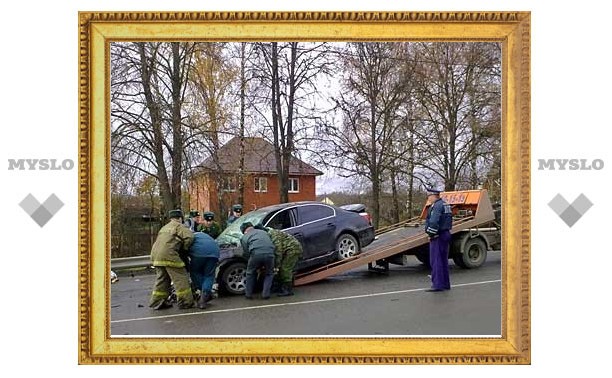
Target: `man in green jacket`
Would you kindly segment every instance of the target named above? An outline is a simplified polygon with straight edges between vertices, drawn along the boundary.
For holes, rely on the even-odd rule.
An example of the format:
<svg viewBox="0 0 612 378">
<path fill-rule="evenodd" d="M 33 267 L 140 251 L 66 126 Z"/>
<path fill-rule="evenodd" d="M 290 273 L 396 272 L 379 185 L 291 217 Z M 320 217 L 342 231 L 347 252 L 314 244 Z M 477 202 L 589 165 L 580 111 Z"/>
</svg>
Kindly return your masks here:
<svg viewBox="0 0 612 378">
<path fill-rule="evenodd" d="M 173 306 L 167 299 L 170 293 L 171 283 L 173 283 L 176 291 L 178 307 L 180 309 L 190 308 L 194 306 L 194 300 L 189 279 L 189 275 L 186 269 L 185 263 L 181 257 L 181 254 L 186 254 L 193 241 L 193 234 L 182 222 L 183 214 L 181 210 L 172 210 L 169 212 L 170 222 L 160 229 L 156 240 L 152 248 L 151 255 L 152 264 L 155 268 L 156 272 L 156 279 L 148 307 L 158 310 Z"/>
<path fill-rule="evenodd" d="M 203 222 L 199 225 L 198 230 L 207 234 L 215 239 L 220 235 L 221 229 L 218 223 L 214 219 L 214 213 L 209 211 L 208 212 L 204 212 L 203 217 Z"/>
<path fill-rule="evenodd" d="M 293 277 L 295 267 L 302 254 L 302 247 L 299 241 L 293 236 L 288 233 L 272 228 L 265 228 L 258 224 L 255 228 L 261 228 L 266 230 L 270 237 L 275 247 L 275 269 L 278 273 L 277 279 L 280 284 L 280 292 L 276 295 L 281 296 L 288 296 L 293 295 Z"/>
</svg>

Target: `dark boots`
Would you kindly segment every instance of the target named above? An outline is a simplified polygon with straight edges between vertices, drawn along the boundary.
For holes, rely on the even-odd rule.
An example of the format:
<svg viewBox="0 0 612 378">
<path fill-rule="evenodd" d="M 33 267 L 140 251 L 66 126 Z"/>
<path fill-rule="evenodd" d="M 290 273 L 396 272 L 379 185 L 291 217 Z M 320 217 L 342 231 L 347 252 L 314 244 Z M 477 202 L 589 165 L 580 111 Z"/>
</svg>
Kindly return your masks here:
<svg viewBox="0 0 612 378">
<path fill-rule="evenodd" d="M 276 295 L 280 297 L 286 296 L 289 296 L 294 295 L 294 294 L 292 290 L 292 283 L 283 283 L 281 286 L 280 292 Z"/>
<path fill-rule="evenodd" d="M 205 292 L 204 295 L 204 300 L 206 303 L 210 302 L 213 298 L 213 296 L 211 292 Z"/>
<path fill-rule="evenodd" d="M 171 302 L 167 299 L 163 299 L 165 300 L 158 301 L 149 306 L 155 310 L 160 310 L 167 309 L 173 307 L 172 302 Z"/>
<path fill-rule="evenodd" d="M 261 294 L 261 298 L 264 299 L 269 299 L 274 276 L 273 277 L 273 272 L 269 272 L 271 273 L 266 272 L 264 279 L 263 286 Z"/>
<path fill-rule="evenodd" d="M 197 307 L 200 309 L 204 309 L 207 307 L 206 298 L 204 294 L 201 294 L 197 301 Z"/>
<path fill-rule="evenodd" d="M 207 307 L 207 303 L 211 300 L 213 299 L 212 293 L 208 292 L 203 292 L 198 299 L 197 303 L 197 307 L 200 309 L 204 309 Z"/>
</svg>

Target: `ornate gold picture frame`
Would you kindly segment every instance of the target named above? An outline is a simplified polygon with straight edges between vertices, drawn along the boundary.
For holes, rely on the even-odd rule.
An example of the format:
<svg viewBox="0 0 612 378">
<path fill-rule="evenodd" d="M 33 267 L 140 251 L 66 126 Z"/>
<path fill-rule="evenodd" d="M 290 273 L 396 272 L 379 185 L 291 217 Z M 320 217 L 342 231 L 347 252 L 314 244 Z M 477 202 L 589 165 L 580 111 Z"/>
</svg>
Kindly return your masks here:
<svg viewBox="0 0 612 378">
<path fill-rule="evenodd" d="M 530 364 L 530 18 L 530 12 L 403 12 L 81 12 L 79 16 L 79 363 L 84 364 L 131 364 L 135 363 L 284 364 Z M 148 40 L 259 41 L 265 40 L 368 41 L 494 41 L 502 44 L 502 152 L 503 257 L 502 262 L 502 338 L 258 338 L 112 338 L 110 334 L 110 247 L 109 66 L 110 43 L 114 41 L 144 41 Z"/>
</svg>

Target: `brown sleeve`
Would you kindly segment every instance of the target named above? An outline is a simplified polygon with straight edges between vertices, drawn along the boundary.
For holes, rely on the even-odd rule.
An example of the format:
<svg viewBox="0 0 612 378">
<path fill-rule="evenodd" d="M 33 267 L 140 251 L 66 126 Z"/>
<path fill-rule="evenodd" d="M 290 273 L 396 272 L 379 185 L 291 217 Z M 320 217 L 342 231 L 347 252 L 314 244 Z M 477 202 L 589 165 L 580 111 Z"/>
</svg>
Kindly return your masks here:
<svg viewBox="0 0 612 378">
<path fill-rule="evenodd" d="M 183 250 L 188 251 L 193 242 L 194 238 L 194 236 L 193 232 L 183 225 L 179 225 L 177 229 L 177 236 L 181 239 L 183 244 L 182 245 Z"/>
</svg>

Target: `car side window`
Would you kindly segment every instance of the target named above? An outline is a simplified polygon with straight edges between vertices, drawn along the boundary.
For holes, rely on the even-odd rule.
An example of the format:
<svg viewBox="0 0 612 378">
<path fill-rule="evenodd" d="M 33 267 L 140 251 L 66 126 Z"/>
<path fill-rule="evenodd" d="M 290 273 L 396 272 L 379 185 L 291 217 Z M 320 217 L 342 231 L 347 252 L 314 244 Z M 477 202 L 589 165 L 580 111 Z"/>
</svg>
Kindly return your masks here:
<svg viewBox="0 0 612 378">
<path fill-rule="evenodd" d="M 273 215 L 269 221 L 268 221 L 266 226 L 276 229 L 281 230 L 293 227 L 295 226 L 295 208 L 290 208 L 292 209 L 287 209 L 280 211 Z"/>
<path fill-rule="evenodd" d="M 299 223 L 303 224 L 319 220 L 325 218 L 330 217 L 334 215 L 333 209 L 327 206 L 323 205 L 308 205 L 299 207 Z"/>
</svg>

